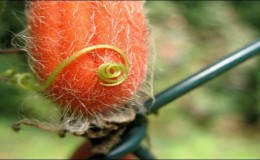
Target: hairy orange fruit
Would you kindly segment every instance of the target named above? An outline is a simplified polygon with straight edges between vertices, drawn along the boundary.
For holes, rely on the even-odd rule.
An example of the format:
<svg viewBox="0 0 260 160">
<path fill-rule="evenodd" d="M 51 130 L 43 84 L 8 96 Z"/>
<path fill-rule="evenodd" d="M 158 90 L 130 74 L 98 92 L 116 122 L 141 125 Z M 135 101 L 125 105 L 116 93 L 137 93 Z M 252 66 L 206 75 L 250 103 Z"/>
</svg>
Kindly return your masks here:
<svg viewBox="0 0 260 160">
<path fill-rule="evenodd" d="M 113 48 L 104 47 L 97 48 L 90 50 L 76 58 L 65 66 L 55 77 L 52 83 L 47 86 L 47 91 L 50 96 L 55 101 L 71 110 L 88 114 L 103 113 L 111 109 L 122 106 L 128 102 L 132 101 L 142 84 L 145 78 L 147 67 L 147 34 L 146 23 L 143 8 L 143 2 L 137 1 L 31 1 L 28 11 L 28 43 L 27 48 L 31 58 L 32 67 L 42 83 L 46 82 L 49 77 L 59 65 L 82 49 L 98 45 L 106 45 Z M 116 63 L 122 66 L 129 65 L 127 69 L 118 74 L 119 77 L 125 76 L 125 80 L 115 85 L 101 85 L 108 84 L 99 74 L 99 66 L 105 63 Z M 118 67 L 111 67 L 104 71 L 104 74 L 117 74 Z M 125 58 L 117 51 L 114 48 L 117 48 L 124 53 Z M 113 77 L 109 80 L 118 81 L 118 77 Z"/>
</svg>

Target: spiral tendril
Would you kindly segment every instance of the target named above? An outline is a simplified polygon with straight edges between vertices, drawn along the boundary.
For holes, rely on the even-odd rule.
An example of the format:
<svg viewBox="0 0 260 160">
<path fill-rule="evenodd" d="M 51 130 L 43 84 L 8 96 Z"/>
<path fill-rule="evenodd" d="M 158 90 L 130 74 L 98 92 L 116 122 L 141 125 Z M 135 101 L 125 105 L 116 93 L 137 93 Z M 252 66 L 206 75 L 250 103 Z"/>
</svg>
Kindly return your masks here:
<svg viewBox="0 0 260 160">
<path fill-rule="evenodd" d="M 106 83 L 100 82 L 100 85 L 107 86 L 115 86 L 120 84 L 124 82 L 128 76 L 129 68 L 130 68 L 130 64 L 126 55 L 123 51 L 118 48 L 114 46 L 102 44 L 100 45 L 96 45 L 84 48 L 71 56 L 58 65 L 52 72 L 48 78 L 45 82 L 41 89 L 43 90 L 48 88 L 53 82 L 59 73 L 68 65 L 73 61 L 82 55 L 86 53 L 89 53 L 94 50 L 99 49 L 108 49 L 113 50 L 120 54 L 123 58 L 125 63 L 125 66 L 121 64 L 113 62 L 109 62 L 101 64 L 98 69 L 98 77 Z"/>
<path fill-rule="evenodd" d="M 97 49 L 109 49 L 115 51 L 121 55 L 124 60 L 124 65 L 119 63 L 111 62 L 104 63 L 99 66 L 98 69 L 97 73 L 99 77 L 103 82 L 100 82 L 100 85 L 107 86 L 114 86 L 118 85 L 122 83 L 127 79 L 129 71 L 130 65 L 130 64 L 126 55 L 123 51 L 118 48 L 114 46 L 102 44 L 100 45 L 96 45 L 84 48 L 66 59 L 57 66 L 51 73 L 45 82 L 41 85 L 38 83 L 37 78 L 33 73 L 17 73 L 12 69 L 10 69 L 4 72 L 5 73 L 0 73 L 0 78 L 12 77 L 11 81 L 12 80 L 22 88 L 37 91 L 41 91 L 46 89 L 50 86 L 61 71 L 68 65 L 73 61 L 82 55 L 88 53 Z"/>
<path fill-rule="evenodd" d="M 103 82 L 99 83 L 104 86 L 113 86 L 118 85 L 126 80 L 128 73 L 128 69 L 124 66 L 120 64 L 111 62 L 107 62 L 109 63 L 105 63 L 99 66 L 98 73 L 99 77 L 104 81 L 107 83 L 101 83 Z M 123 70 L 124 74 L 121 76 L 120 76 L 122 73 Z M 118 79 L 115 79 L 116 78 Z"/>
</svg>

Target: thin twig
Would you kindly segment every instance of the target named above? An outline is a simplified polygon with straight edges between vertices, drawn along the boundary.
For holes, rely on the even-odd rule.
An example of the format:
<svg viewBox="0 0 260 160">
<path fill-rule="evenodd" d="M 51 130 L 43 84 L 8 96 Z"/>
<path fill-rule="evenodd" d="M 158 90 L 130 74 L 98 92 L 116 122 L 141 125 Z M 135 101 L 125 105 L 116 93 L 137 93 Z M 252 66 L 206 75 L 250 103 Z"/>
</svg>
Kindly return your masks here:
<svg viewBox="0 0 260 160">
<path fill-rule="evenodd" d="M 20 121 L 13 124 L 12 127 L 14 131 L 19 131 L 21 127 L 19 126 L 24 125 L 31 126 L 41 129 L 51 131 L 56 132 L 60 131 L 59 128 L 53 126 L 46 123 L 42 123 L 38 121 L 35 121 L 27 119 L 24 119 Z"/>
<path fill-rule="evenodd" d="M 1 49 L 0 47 L 0 54 L 6 54 L 19 53 L 25 53 L 25 51 L 19 48 L 11 48 Z"/>
<path fill-rule="evenodd" d="M 65 137 L 65 135 L 67 131 L 65 129 L 61 129 L 57 127 L 53 126 L 49 124 L 40 122 L 35 120 L 24 119 L 20 121 L 15 123 L 12 125 L 12 129 L 17 132 L 20 131 L 21 127 L 21 125 L 33 126 L 34 127 L 45 130 L 53 132 L 57 132 L 58 133 L 60 137 Z"/>
</svg>

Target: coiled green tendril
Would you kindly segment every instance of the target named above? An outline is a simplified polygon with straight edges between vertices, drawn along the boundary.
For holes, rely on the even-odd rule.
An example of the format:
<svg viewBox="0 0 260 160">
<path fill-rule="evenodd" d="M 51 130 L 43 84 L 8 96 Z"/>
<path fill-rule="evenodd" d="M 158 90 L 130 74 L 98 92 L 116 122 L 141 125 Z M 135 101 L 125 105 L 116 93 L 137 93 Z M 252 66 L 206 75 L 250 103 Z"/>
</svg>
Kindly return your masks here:
<svg viewBox="0 0 260 160">
<path fill-rule="evenodd" d="M 12 69 L 6 70 L 5 72 L 1 73 L 0 74 L 0 80 L 2 79 L 6 79 L 11 81 L 23 88 L 36 91 L 40 91 L 45 90 L 53 83 L 55 79 L 62 70 L 73 61 L 82 55 L 88 53 L 97 49 L 109 49 L 115 51 L 121 55 L 124 60 L 124 65 L 119 63 L 111 62 L 104 63 L 99 66 L 98 69 L 97 73 L 99 77 L 103 82 L 100 82 L 100 85 L 107 86 L 115 86 L 120 84 L 124 82 L 128 76 L 130 65 L 130 64 L 126 55 L 123 51 L 118 48 L 114 46 L 102 44 L 100 45 L 96 45 L 84 48 L 66 59 L 55 68 L 44 83 L 41 86 L 37 79 L 35 75 L 31 73 L 17 73 Z"/>
<path fill-rule="evenodd" d="M 106 83 L 100 82 L 101 85 L 106 86 L 115 86 L 120 84 L 124 82 L 128 76 L 129 68 L 130 68 L 130 64 L 126 55 L 123 51 L 118 48 L 114 46 L 110 45 L 100 44 L 102 45 L 96 45 L 88 47 L 85 48 L 77 52 L 65 60 L 56 67 L 52 72 L 42 87 L 42 89 L 47 89 L 53 82 L 59 73 L 68 65 L 73 61 L 82 55 L 86 53 L 91 53 L 91 51 L 93 51 L 97 49 L 108 49 L 113 50 L 120 54 L 123 58 L 125 62 L 125 66 L 121 64 L 113 62 L 109 62 L 101 64 L 98 69 L 98 74 L 99 78 L 103 80 Z"/>
</svg>

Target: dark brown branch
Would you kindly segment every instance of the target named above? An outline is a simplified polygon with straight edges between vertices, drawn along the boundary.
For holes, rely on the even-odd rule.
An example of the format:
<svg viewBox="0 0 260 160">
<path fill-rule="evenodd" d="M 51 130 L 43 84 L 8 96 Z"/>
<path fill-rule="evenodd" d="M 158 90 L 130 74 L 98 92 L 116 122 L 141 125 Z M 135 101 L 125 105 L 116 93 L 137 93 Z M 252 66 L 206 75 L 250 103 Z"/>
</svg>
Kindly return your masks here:
<svg viewBox="0 0 260 160">
<path fill-rule="evenodd" d="M 20 53 L 25 53 L 25 51 L 21 49 L 17 48 L 13 48 L 1 49 L 0 47 L 0 54 L 7 54 Z"/>
</svg>

